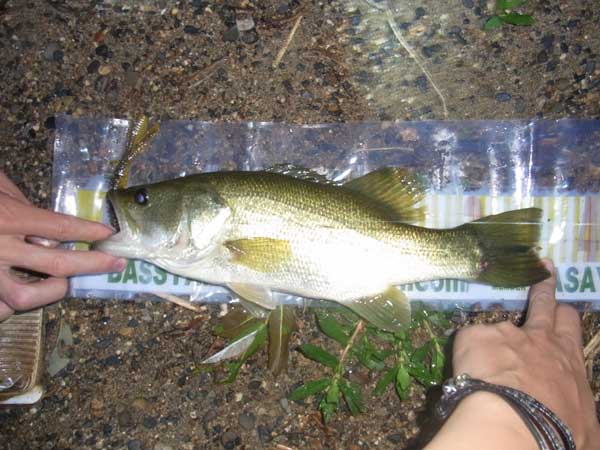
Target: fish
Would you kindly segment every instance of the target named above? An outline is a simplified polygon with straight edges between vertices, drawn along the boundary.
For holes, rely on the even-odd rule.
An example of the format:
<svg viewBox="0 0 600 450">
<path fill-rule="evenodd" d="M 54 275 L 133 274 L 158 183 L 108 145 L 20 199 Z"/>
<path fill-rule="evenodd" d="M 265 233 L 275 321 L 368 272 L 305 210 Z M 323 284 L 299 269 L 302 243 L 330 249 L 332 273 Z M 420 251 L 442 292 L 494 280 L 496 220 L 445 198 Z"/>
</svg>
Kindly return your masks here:
<svg viewBox="0 0 600 450">
<path fill-rule="evenodd" d="M 538 256 L 542 211 L 537 208 L 520 209 L 489 216 L 450 229 L 434 229 L 415 225 L 424 218 L 424 209 L 418 206 L 425 193 L 419 177 L 406 168 L 385 167 L 341 184 L 331 182 L 309 171 L 279 170 L 207 172 L 155 183 L 112 190 L 107 195 L 119 225 L 118 233 L 94 244 L 95 249 L 120 257 L 145 260 L 174 274 L 230 288 L 249 309 L 274 310 L 278 301 L 273 292 L 287 293 L 308 298 L 328 300 L 344 305 L 378 328 L 394 332 L 405 328 L 410 322 L 410 301 L 398 286 L 402 284 L 440 279 L 460 279 L 506 288 L 527 286 L 551 276 Z"/>
</svg>

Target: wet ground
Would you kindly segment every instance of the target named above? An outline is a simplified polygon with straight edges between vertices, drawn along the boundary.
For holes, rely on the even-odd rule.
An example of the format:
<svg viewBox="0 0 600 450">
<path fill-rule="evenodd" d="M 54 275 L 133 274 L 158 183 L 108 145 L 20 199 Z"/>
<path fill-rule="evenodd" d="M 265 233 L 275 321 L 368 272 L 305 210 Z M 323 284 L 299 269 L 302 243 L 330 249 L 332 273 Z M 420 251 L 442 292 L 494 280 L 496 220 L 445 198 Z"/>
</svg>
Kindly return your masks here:
<svg viewBox="0 0 600 450">
<path fill-rule="evenodd" d="M 308 123 L 361 120 L 446 118 L 440 97 L 444 97 L 450 119 L 600 117 L 600 43 L 597 34 L 600 10 L 589 2 L 534 1 L 525 8 L 536 20 L 532 27 L 505 27 L 486 33 L 481 29 L 493 6 L 483 1 L 406 1 L 393 4 L 394 20 L 431 75 L 429 80 L 403 49 L 395 52 L 389 32 L 374 46 L 367 38 L 377 31 L 381 18 L 370 13 L 375 3 L 290 0 L 256 2 L 247 0 L 170 2 L 166 1 L 114 2 L 25 1 L 0 1 L 0 112 L 0 166 L 38 205 L 49 206 L 54 118 L 59 113 L 96 117 L 131 117 L 145 112 L 159 119 L 256 120 Z M 195 369 L 212 345 L 211 329 L 218 310 L 209 309 L 189 328 L 195 314 L 171 305 L 151 302 L 126 303 L 73 299 L 48 309 L 47 348 L 52 350 L 61 322 L 70 325 L 74 343 L 65 350 L 71 363 L 54 377 L 47 377 L 47 396 L 34 407 L 12 408 L 0 411 L 0 441 L 6 449 L 125 448 L 129 449 L 280 448 L 384 449 L 406 448 L 419 431 L 419 419 L 425 400 L 424 390 L 415 388 L 410 400 L 401 404 L 391 392 L 380 399 L 369 399 L 367 413 L 355 418 L 343 411 L 325 430 L 319 424 L 314 405 L 290 403 L 285 397 L 298 382 L 313 377 L 318 366 L 293 352 L 288 374 L 275 379 L 264 370 L 264 356 L 244 367 L 236 384 L 215 385 L 214 374 Z M 305 314 L 302 331 L 294 337 L 292 345 L 319 338 L 313 321 Z M 597 316 L 586 316 L 586 339 L 600 328 Z M 472 315 L 470 321 L 500 320 L 503 313 Z M 298 27 L 279 63 L 274 64 L 295 23 Z M 369 387 L 376 381 L 369 373 L 359 371 L 355 377 Z"/>
</svg>

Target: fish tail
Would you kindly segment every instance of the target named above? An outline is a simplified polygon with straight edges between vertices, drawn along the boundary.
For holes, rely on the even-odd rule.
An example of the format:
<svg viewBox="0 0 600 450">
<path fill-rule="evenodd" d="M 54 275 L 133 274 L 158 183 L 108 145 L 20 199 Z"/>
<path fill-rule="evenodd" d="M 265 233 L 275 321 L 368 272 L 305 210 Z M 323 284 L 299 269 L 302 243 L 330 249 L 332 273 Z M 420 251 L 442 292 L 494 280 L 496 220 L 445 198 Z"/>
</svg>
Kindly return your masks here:
<svg viewBox="0 0 600 450">
<path fill-rule="evenodd" d="M 533 284 L 548 278 L 550 274 L 543 264 L 538 254 L 542 212 L 539 208 L 526 208 L 488 216 L 462 226 L 474 234 L 480 249 L 480 271 L 476 281 L 500 287 L 521 287 Z"/>
</svg>

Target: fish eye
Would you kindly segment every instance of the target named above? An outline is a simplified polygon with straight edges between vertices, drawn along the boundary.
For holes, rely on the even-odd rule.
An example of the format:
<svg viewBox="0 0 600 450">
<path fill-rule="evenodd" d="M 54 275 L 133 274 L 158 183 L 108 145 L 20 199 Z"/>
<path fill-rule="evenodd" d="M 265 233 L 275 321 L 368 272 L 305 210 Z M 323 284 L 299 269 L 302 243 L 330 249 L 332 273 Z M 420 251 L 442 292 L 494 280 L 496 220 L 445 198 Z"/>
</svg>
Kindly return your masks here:
<svg viewBox="0 0 600 450">
<path fill-rule="evenodd" d="M 134 201 L 139 205 L 144 206 L 148 204 L 149 197 L 148 194 L 147 190 L 144 188 L 142 188 L 135 191 L 134 197 Z"/>
</svg>

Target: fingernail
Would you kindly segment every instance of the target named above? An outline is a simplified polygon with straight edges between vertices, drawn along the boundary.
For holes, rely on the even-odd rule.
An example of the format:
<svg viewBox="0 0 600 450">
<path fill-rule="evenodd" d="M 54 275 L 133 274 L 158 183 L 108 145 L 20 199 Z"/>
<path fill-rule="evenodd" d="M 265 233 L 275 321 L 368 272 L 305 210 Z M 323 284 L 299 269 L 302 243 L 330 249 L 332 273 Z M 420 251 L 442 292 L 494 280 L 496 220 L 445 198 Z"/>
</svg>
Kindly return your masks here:
<svg viewBox="0 0 600 450">
<path fill-rule="evenodd" d="M 113 267 L 115 271 L 120 272 L 121 272 L 126 268 L 127 264 L 127 260 L 123 258 L 119 258 L 114 264 Z"/>
<path fill-rule="evenodd" d="M 555 268 L 554 264 L 552 260 L 547 258 L 544 258 L 542 261 L 546 269 L 553 275 L 555 274 Z"/>
</svg>

